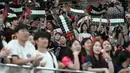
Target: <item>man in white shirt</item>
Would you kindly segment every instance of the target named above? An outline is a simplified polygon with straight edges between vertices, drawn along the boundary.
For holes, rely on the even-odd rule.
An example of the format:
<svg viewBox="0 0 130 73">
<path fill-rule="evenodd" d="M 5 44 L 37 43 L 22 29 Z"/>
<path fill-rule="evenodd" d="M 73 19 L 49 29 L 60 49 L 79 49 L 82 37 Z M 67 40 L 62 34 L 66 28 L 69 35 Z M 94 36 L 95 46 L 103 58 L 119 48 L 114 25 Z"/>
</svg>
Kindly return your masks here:
<svg viewBox="0 0 130 73">
<path fill-rule="evenodd" d="M 17 39 L 15 40 L 10 41 L 7 46 L 7 48 L 11 50 L 12 52 L 11 56 L 10 57 L 12 60 L 12 64 L 25 65 L 31 65 L 38 66 L 40 61 L 41 59 L 42 61 L 42 58 L 38 58 L 36 55 L 35 47 L 33 46 L 31 42 L 27 41 L 29 36 L 29 33 L 26 27 L 26 25 L 21 24 L 23 25 L 18 25 L 15 30 L 16 32 Z M 29 73 L 30 71 L 26 69 L 18 68 L 9 68 L 9 69 L 8 73 Z"/>
<path fill-rule="evenodd" d="M 55 56 L 52 52 L 49 52 L 47 46 L 48 48 L 49 41 L 51 37 L 50 34 L 49 34 L 46 32 L 37 32 L 36 34 L 35 32 L 34 39 L 35 40 L 37 47 L 37 54 L 42 55 L 44 59 L 40 62 L 40 66 L 47 68 L 54 68 L 58 69 L 58 65 L 57 60 Z M 56 73 L 56 71 L 42 70 L 41 70 L 36 73 Z"/>
</svg>

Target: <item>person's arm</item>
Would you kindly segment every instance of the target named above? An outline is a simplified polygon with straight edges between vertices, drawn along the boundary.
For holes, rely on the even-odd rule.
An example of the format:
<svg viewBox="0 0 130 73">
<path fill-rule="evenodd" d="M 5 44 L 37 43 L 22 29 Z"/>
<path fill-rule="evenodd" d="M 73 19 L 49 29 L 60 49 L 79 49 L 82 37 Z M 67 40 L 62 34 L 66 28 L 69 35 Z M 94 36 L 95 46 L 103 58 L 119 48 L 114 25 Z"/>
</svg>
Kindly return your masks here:
<svg viewBox="0 0 130 73">
<path fill-rule="evenodd" d="M 101 72 L 110 73 L 108 69 L 106 68 L 93 68 L 89 67 L 88 70 L 88 71 L 97 72 Z"/>
<path fill-rule="evenodd" d="M 64 65 L 66 67 L 70 69 L 79 70 L 80 66 L 79 67 L 79 62 L 78 55 L 75 55 L 74 58 L 74 64 L 72 61 L 69 57 L 65 56 L 64 58 L 63 56 L 62 62 Z"/>
<path fill-rule="evenodd" d="M 12 59 L 12 63 L 14 64 L 23 65 L 27 63 L 35 60 L 35 58 L 33 57 L 26 59 L 20 59 L 16 56 L 13 56 Z"/>
<path fill-rule="evenodd" d="M 103 57 L 107 63 L 108 65 L 108 69 L 110 73 L 114 73 L 114 65 L 113 65 L 111 57 L 108 55 L 108 52 L 107 54 L 105 49 L 103 52 L 102 50 L 103 55 L 102 53 Z"/>
<path fill-rule="evenodd" d="M 7 57 L 2 58 L 4 59 L 4 63 L 7 64 L 7 63 L 11 63 L 10 59 Z"/>
<path fill-rule="evenodd" d="M 74 58 L 74 63 L 69 64 L 67 67 L 71 69 L 78 70 L 80 69 L 80 65 L 79 61 L 78 54 L 73 54 Z"/>
<path fill-rule="evenodd" d="M 59 61 L 58 62 L 58 68 L 61 69 L 65 67 L 63 63 Z"/>
<path fill-rule="evenodd" d="M 97 31 L 101 31 L 100 30 L 102 23 L 102 15 L 100 18 L 99 28 L 98 26 Z"/>
<path fill-rule="evenodd" d="M 123 69 L 118 72 L 119 73 L 126 73 L 130 72 L 126 69 Z"/>
<path fill-rule="evenodd" d="M 6 57 L 10 54 L 10 50 L 4 49 L 3 48 L 0 52 L 0 57 L 3 58 L 5 64 L 6 63 L 10 63 L 10 59 Z"/>
<path fill-rule="evenodd" d="M 110 73 L 114 73 L 114 67 L 112 61 L 112 59 L 108 59 L 107 61 L 108 65 L 109 69 L 108 67 Z"/>
</svg>

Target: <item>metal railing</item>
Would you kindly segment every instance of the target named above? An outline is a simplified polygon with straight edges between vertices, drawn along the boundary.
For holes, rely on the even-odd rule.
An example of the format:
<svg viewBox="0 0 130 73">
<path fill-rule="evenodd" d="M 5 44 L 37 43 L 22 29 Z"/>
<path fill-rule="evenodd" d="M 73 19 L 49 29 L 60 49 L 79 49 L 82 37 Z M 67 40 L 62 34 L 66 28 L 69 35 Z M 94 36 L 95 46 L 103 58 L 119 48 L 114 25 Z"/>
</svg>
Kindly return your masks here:
<svg viewBox="0 0 130 73">
<path fill-rule="evenodd" d="M 48 68 L 40 67 L 36 67 L 24 65 L 20 66 L 21 65 L 11 64 L 0 64 L 0 66 L 8 67 L 12 67 L 17 69 L 18 68 L 23 68 L 32 70 L 32 69 L 36 70 L 34 69 L 43 70 L 54 71 L 63 72 L 67 72 L 80 73 L 95 73 L 97 72 L 84 71 L 78 70 L 74 70 L 62 69 Z"/>
</svg>

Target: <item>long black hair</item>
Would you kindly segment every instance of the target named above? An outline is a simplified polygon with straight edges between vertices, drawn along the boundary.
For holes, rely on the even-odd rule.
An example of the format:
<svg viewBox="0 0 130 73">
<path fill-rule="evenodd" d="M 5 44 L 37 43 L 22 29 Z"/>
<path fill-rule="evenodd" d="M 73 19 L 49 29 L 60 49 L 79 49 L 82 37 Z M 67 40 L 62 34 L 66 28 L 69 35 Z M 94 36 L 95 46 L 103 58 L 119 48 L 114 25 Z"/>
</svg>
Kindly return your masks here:
<svg viewBox="0 0 130 73">
<path fill-rule="evenodd" d="M 83 46 L 86 42 L 86 41 L 90 40 L 93 41 L 89 38 L 86 38 L 82 40 L 81 44 L 82 48 L 81 49 L 81 53 L 79 53 L 83 56 L 87 56 L 87 54 L 84 47 Z M 91 49 L 90 47 L 89 49 Z"/>
<path fill-rule="evenodd" d="M 63 53 L 59 54 L 63 56 L 60 58 L 61 61 L 64 56 L 70 57 L 69 58 L 73 61 L 74 60 L 73 51 L 71 49 L 72 44 L 76 41 L 79 41 L 75 39 L 69 42 L 69 46 L 67 47 L 65 48 L 67 49 L 62 50 L 61 53 L 63 51 Z M 80 53 L 79 56 L 80 58 Z"/>
<path fill-rule="evenodd" d="M 80 28 L 81 31 L 79 32 L 83 33 L 83 25 L 86 25 L 87 27 L 86 26 L 87 30 L 86 31 L 87 33 L 89 28 L 87 24 L 87 23 L 84 22 L 81 26 L 81 30 Z"/>
</svg>

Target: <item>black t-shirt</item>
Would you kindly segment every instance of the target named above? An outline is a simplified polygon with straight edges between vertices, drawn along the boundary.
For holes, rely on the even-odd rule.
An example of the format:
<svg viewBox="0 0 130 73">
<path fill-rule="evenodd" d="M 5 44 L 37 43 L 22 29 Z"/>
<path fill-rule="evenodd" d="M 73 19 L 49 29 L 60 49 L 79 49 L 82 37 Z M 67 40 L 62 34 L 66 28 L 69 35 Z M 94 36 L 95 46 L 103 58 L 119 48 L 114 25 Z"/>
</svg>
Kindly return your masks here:
<svg viewBox="0 0 130 73">
<path fill-rule="evenodd" d="M 94 68 L 108 68 L 108 66 L 107 61 L 106 63 L 104 59 L 104 61 L 100 59 L 98 60 L 97 61 L 94 57 L 88 56 L 85 57 L 85 62 L 88 63 L 88 62 L 91 63 L 91 67 Z"/>
<path fill-rule="evenodd" d="M 67 46 L 65 47 L 60 46 L 59 55 L 57 56 L 57 60 L 61 61 L 64 56 L 68 53 L 70 52 L 68 47 Z"/>
</svg>

